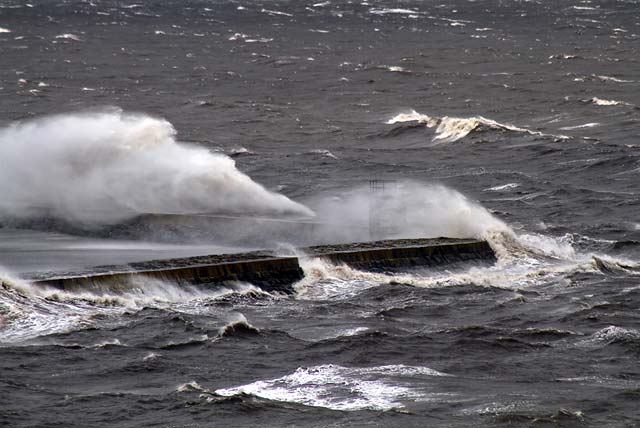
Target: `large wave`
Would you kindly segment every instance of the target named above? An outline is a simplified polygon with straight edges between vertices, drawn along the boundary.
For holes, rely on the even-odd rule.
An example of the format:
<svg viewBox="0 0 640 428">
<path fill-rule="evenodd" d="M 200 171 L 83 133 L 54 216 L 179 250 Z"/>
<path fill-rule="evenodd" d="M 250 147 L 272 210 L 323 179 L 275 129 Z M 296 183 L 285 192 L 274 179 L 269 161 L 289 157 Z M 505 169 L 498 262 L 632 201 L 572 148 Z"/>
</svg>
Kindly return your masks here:
<svg viewBox="0 0 640 428">
<path fill-rule="evenodd" d="M 482 116 L 476 116 L 465 118 L 451 117 L 447 116 L 439 117 L 434 117 L 424 114 L 419 113 L 414 110 L 397 114 L 386 122 L 388 124 L 394 124 L 408 122 L 418 122 L 428 128 L 435 128 L 435 136 L 431 139 L 434 144 L 455 142 L 465 137 L 475 131 L 489 130 L 500 131 L 505 131 L 542 137 L 547 137 L 555 139 L 568 139 L 569 136 L 545 134 L 541 132 L 508 124 L 504 124 Z"/>
<path fill-rule="evenodd" d="M 182 144 L 176 140 L 176 131 L 168 121 L 141 114 L 132 114 L 114 109 L 107 111 L 53 116 L 14 124 L 0 130 L 0 216 L 19 218 L 51 217 L 89 225 L 114 223 L 142 213 L 196 213 L 201 212 L 232 213 L 313 215 L 309 209 L 281 195 L 269 191 L 237 169 L 233 160 L 224 155 L 212 153 L 206 149 Z"/>
</svg>

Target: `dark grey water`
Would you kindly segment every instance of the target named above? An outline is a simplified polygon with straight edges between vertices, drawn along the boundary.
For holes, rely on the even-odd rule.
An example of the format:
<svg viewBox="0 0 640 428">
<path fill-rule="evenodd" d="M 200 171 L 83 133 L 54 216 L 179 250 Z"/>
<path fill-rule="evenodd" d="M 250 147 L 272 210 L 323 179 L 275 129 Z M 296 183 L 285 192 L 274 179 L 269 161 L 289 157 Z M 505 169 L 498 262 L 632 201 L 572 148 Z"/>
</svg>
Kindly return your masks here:
<svg viewBox="0 0 640 428">
<path fill-rule="evenodd" d="M 15 427 L 257 426 L 631 427 L 640 425 L 640 259 L 640 222 L 637 217 L 640 134 L 640 4 L 636 1 L 337 1 L 32 1 L 0 1 L 0 209 L 5 227 L 0 230 L 0 263 L 7 286 L 0 291 L 0 425 Z M 100 228 L 144 212 L 216 212 L 308 215 L 304 207 L 266 191 L 254 182 L 312 208 L 321 220 L 340 225 L 338 238 L 349 239 L 367 220 L 367 183 L 371 180 L 396 180 L 390 191 L 397 236 L 468 236 L 488 238 L 500 257 L 496 266 L 386 274 L 364 273 L 314 260 L 305 261 L 305 277 L 294 296 L 269 295 L 246 283 L 202 290 L 152 282 L 110 292 L 63 293 L 35 288 L 17 277 L 24 272 L 65 270 L 158 257 L 196 254 L 236 243 L 198 237 L 198 230 L 161 244 L 106 239 Z M 22 219 L 39 231 L 17 230 Z M 36 226 L 42 213 L 56 221 Z M 191 143 L 201 150 L 185 149 L 175 141 Z"/>
</svg>

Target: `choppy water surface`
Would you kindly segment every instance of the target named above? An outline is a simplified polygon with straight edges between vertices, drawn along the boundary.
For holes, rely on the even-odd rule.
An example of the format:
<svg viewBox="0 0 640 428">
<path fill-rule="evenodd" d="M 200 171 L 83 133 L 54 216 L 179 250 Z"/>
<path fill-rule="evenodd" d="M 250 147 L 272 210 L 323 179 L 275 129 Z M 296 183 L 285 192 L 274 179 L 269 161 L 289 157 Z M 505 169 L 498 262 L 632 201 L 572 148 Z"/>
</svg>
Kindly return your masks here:
<svg viewBox="0 0 640 428">
<path fill-rule="evenodd" d="M 640 424 L 640 222 L 637 218 L 640 130 L 640 4 L 636 1 L 415 1 L 327 2 L 281 1 L 16 1 L 0 0 L 0 209 L 5 227 L 0 229 L 0 397 L 0 426 L 261 426 L 630 427 Z M 371 274 L 309 258 L 294 296 L 274 295 L 242 282 L 207 289 L 144 281 L 122 289 L 67 292 L 38 288 L 19 278 L 23 272 L 79 269 L 94 265 L 217 251 L 227 243 L 203 240 L 157 244 L 96 238 L 96 228 L 146 212 L 217 212 L 307 216 L 310 209 L 333 224 L 365 221 L 367 184 L 369 180 L 395 180 L 392 207 L 403 216 L 394 232 L 399 236 L 452 236 L 487 238 L 499 256 L 497 265 Z M 43 213 L 54 219 L 53 232 L 16 230 L 16 218 L 32 225 Z"/>
</svg>

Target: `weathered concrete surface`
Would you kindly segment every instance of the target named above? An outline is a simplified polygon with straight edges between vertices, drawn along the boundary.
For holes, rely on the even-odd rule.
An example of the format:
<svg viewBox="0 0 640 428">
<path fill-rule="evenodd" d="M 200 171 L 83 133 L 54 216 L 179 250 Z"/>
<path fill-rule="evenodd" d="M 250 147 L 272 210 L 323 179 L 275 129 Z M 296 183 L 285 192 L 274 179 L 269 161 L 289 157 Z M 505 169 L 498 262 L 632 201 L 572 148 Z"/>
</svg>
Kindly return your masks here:
<svg viewBox="0 0 640 428">
<path fill-rule="evenodd" d="M 297 256 L 278 256 L 274 251 L 257 251 L 255 252 L 205 256 L 134 263 L 125 267 L 112 266 L 97 268 L 92 273 L 74 273 L 46 278 L 32 278 L 35 284 L 67 290 L 117 288 L 134 285 L 138 281 L 165 281 L 181 284 L 217 284 L 233 281 L 249 282 L 268 291 L 292 292 L 291 286 L 304 276 Z M 474 261 L 486 263 L 495 263 L 495 254 L 487 242 L 468 239 L 437 238 L 433 239 L 410 239 L 334 245 L 326 245 L 300 249 L 298 253 L 311 257 L 323 257 L 335 263 L 344 263 L 357 269 L 379 271 L 391 271 L 410 268 L 439 266 L 462 262 Z"/>
</svg>

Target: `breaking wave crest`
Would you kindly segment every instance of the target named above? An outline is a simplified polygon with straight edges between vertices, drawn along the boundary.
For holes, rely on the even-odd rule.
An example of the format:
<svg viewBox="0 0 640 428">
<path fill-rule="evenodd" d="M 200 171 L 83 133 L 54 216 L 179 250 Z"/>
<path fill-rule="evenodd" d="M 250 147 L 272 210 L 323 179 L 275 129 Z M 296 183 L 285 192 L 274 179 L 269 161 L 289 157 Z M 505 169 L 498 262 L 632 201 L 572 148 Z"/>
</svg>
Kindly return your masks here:
<svg viewBox="0 0 640 428">
<path fill-rule="evenodd" d="M 168 121 L 140 114 L 125 113 L 119 110 L 60 115 L 17 123 L 0 130 L 0 217 L 23 218 L 50 217 L 88 225 L 114 223 L 142 213 L 194 213 L 203 212 L 313 215 L 309 209 L 281 195 L 269 191 L 238 170 L 231 158 L 205 149 L 178 143 L 174 127 Z"/>
<path fill-rule="evenodd" d="M 556 139 L 568 139 L 568 136 L 547 134 L 540 132 L 507 124 L 503 124 L 491 119 L 480 116 L 476 116 L 468 118 L 462 118 L 445 116 L 441 117 L 432 117 L 412 110 L 398 114 L 385 123 L 392 124 L 408 122 L 417 122 L 424 125 L 428 128 L 435 128 L 435 135 L 432 139 L 432 143 L 449 143 L 457 141 L 465 137 L 475 131 L 491 130 L 498 131 L 506 131 L 543 137 L 548 137 Z"/>
<path fill-rule="evenodd" d="M 205 289 L 140 278 L 120 289 L 92 289 L 72 291 L 64 291 L 38 285 L 34 285 L 6 274 L 0 274 L 0 343 L 16 343 L 44 335 L 67 332 L 92 327 L 96 315 L 118 316 L 132 310 L 140 310 L 146 307 L 162 308 L 189 313 L 200 313 L 200 304 L 225 299 L 234 295 L 251 296 L 272 296 L 253 285 L 240 283 L 230 284 L 212 289 Z"/>
<path fill-rule="evenodd" d="M 492 267 L 468 266 L 462 271 L 449 271 L 452 267 L 397 273 L 366 272 L 319 258 L 300 258 L 305 277 L 294 286 L 299 299 L 348 299 L 366 289 L 384 284 L 400 283 L 420 287 L 439 287 L 466 284 L 506 288 L 517 288 L 529 286 L 580 269 L 594 270 L 590 262 L 578 258 L 569 236 L 554 237 L 514 230 L 479 204 L 446 187 L 421 185 L 416 183 L 397 183 L 386 188 L 378 207 L 374 208 L 383 224 L 392 225 L 386 237 L 437 237 L 441 236 L 483 239 L 487 240 L 496 254 L 498 262 Z M 335 216 L 344 219 L 357 215 L 358 209 L 369 206 L 357 193 L 333 201 L 334 205 L 318 205 L 317 213 L 333 212 Z"/>
<path fill-rule="evenodd" d="M 291 402 L 309 406 L 322 407 L 342 411 L 373 410 L 391 410 L 404 408 L 406 402 L 425 401 L 436 401 L 447 397 L 447 394 L 438 394 L 419 388 L 410 387 L 408 380 L 415 377 L 438 377 L 450 375 L 425 367 L 395 365 L 355 368 L 329 364 L 319 366 L 298 368 L 295 372 L 276 379 L 262 380 L 241 386 L 215 390 L 216 395 L 229 397 L 247 394 L 274 401 Z M 180 387 L 180 392 L 203 388 L 198 385 L 187 384 Z"/>
<path fill-rule="evenodd" d="M 241 313 L 237 313 L 235 317 L 229 321 L 224 326 L 219 329 L 218 336 L 220 338 L 224 337 L 237 336 L 244 336 L 248 335 L 252 336 L 257 334 L 261 331 L 249 323 L 245 316 Z"/>
</svg>

